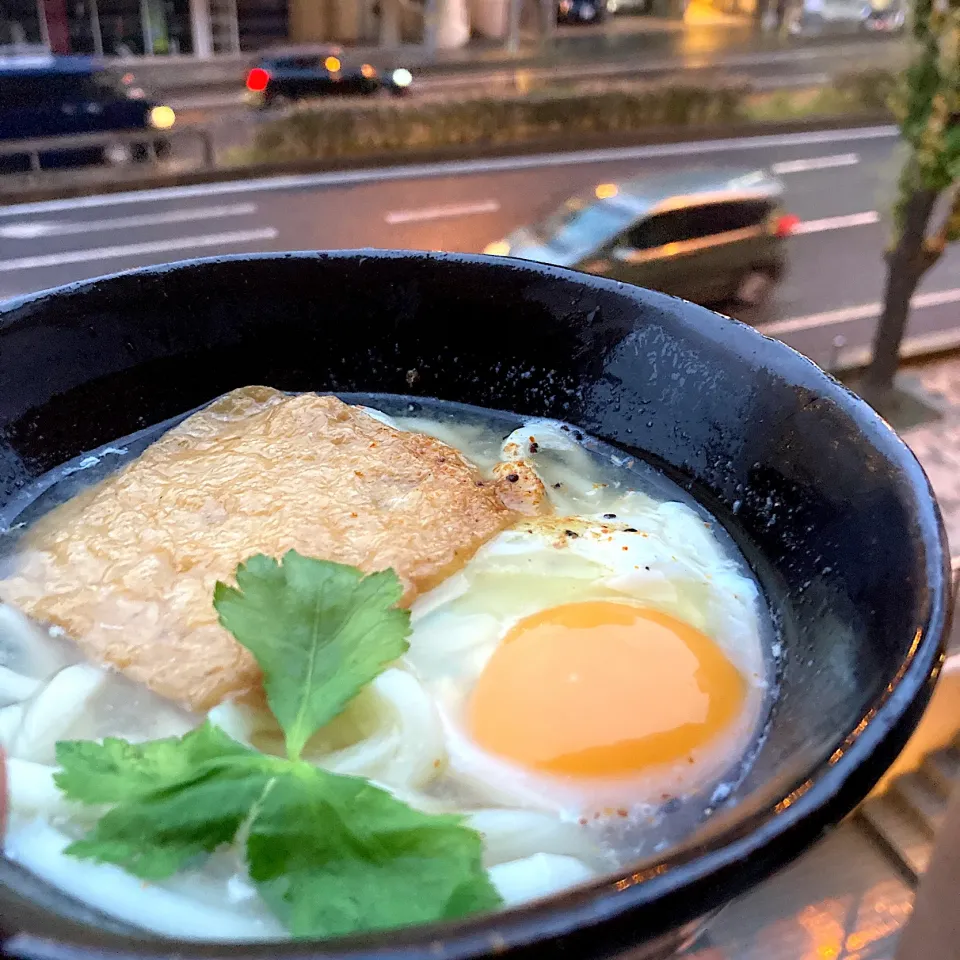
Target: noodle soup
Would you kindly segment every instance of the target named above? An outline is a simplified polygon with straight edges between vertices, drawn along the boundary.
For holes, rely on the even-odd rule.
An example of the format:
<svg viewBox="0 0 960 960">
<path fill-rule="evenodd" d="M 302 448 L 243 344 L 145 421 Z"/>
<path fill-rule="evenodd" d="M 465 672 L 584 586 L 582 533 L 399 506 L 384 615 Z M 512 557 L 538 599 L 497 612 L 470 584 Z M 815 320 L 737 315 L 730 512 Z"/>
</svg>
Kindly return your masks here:
<svg viewBox="0 0 960 960">
<path fill-rule="evenodd" d="M 441 402 L 372 395 L 336 401 L 248 387 L 188 416 L 92 451 L 41 479 L 9 508 L 0 567 L 0 737 L 8 752 L 12 815 L 5 853 L 45 879 L 106 913 L 156 932 L 197 939 L 240 940 L 326 935 L 457 916 L 552 895 L 678 842 L 730 795 L 760 744 L 773 693 L 772 624 L 756 580 L 721 525 L 664 475 L 567 425 Z M 325 800 L 315 828 L 289 833 L 314 807 L 280 791 L 301 780 Z M 167 825 L 141 850 L 121 828 L 147 812 Z M 222 780 L 221 813 L 185 823 L 172 817 L 175 801 L 199 810 Z M 190 769 L 158 773 L 187 754 L 193 736 L 217 747 Z M 321 612 L 307 627 L 293 616 L 305 590 Z M 364 902 L 339 902 L 331 890 L 356 880 Z M 418 909 L 386 903 L 406 880 Z M 347 839 L 306 853 L 315 838 L 335 829 Z M 382 634 L 374 668 L 353 662 Z M 328 717 L 318 690 L 342 706 Z M 104 765 L 125 785 L 106 790 Z M 389 568 L 392 581 L 363 578 Z"/>
</svg>

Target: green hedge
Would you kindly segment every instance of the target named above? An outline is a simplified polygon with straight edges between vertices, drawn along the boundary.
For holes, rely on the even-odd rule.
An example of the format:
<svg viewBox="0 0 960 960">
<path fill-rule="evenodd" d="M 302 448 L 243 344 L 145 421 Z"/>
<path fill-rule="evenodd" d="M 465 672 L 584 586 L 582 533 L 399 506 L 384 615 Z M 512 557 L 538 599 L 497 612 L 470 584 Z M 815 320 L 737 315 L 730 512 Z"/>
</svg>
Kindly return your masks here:
<svg viewBox="0 0 960 960">
<path fill-rule="evenodd" d="M 256 133 L 252 161 L 276 162 L 319 159 L 426 150 L 448 147 L 514 144 L 565 137 L 574 143 L 582 136 L 639 132 L 658 128 L 721 127 L 751 120 L 756 93 L 743 81 L 711 86 L 671 82 L 645 85 L 622 85 L 599 91 L 544 89 L 532 93 L 453 100 L 418 100 L 415 94 L 406 100 L 348 103 L 316 102 L 261 125 Z M 879 81 L 878 71 L 835 79 L 834 88 L 843 88 L 843 102 L 852 108 L 872 109 L 884 100 L 890 85 Z"/>
</svg>

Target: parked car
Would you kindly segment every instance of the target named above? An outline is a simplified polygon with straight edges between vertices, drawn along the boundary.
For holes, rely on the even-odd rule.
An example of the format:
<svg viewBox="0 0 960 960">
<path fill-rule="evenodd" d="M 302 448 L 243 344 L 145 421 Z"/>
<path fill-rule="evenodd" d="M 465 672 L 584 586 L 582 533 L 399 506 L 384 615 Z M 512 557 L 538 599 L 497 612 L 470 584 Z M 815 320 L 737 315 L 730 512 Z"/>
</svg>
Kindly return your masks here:
<svg viewBox="0 0 960 960">
<path fill-rule="evenodd" d="M 132 73 L 110 69 L 90 56 L 37 55 L 0 57 L 0 142 L 110 131 L 144 130 L 161 132 L 170 129 L 176 121 L 172 108 L 149 99 Z M 149 159 L 149 143 L 159 156 L 168 150 L 168 142 L 162 137 L 148 137 L 144 143 L 51 150 L 40 154 L 41 167 L 55 167 Z M 16 172 L 30 169 L 29 156 L 0 154 L 0 172 Z"/>
<path fill-rule="evenodd" d="M 356 95 L 367 96 L 384 91 L 397 95 L 406 94 L 413 80 L 411 72 L 405 68 L 382 70 L 368 63 L 351 63 L 340 48 L 329 48 L 319 54 L 307 55 L 275 56 L 262 58 L 248 73 L 246 83 L 248 102 L 257 107 L 277 106 L 299 100 L 324 96 Z"/>
<path fill-rule="evenodd" d="M 782 184 L 764 171 L 741 169 L 684 172 L 597 185 L 592 191 L 570 198 L 538 224 L 516 230 L 506 238 L 488 245 L 485 252 L 574 268 L 674 294 L 705 305 L 737 301 L 751 306 L 760 304 L 785 272 L 786 256 L 784 240 L 798 221 L 781 210 Z"/>
<path fill-rule="evenodd" d="M 653 4 L 653 0 L 606 0 L 606 9 L 608 13 L 613 15 L 648 14 L 652 12 Z"/>
<path fill-rule="evenodd" d="M 602 21 L 606 12 L 606 0 L 559 0 L 558 7 L 558 24 L 588 24 Z"/>
<path fill-rule="evenodd" d="M 906 27 L 906 16 L 904 8 L 898 3 L 894 2 L 882 9 L 871 7 L 864 20 L 864 28 L 870 32 L 879 32 L 898 33 Z"/>
</svg>

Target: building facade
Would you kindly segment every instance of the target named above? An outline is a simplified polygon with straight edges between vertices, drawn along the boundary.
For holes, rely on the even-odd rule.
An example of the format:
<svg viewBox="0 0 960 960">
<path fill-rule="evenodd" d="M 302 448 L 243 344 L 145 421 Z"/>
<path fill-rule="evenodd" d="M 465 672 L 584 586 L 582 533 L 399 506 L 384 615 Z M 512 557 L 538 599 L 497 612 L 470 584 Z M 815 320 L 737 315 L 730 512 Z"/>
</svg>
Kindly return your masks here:
<svg viewBox="0 0 960 960">
<path fill-rule="evenodd" d="M 423 0 L 0 0 L 0 47 L 41 44 L 58 53 L 88 53 L 119 56 L 192 54 L 201 56 L 258 49 L 290 43 L 327 42 L 373 44 L 383 40 L 385 29 L 394 41 L 418 42 L 423 30 Z"/>
</svg>

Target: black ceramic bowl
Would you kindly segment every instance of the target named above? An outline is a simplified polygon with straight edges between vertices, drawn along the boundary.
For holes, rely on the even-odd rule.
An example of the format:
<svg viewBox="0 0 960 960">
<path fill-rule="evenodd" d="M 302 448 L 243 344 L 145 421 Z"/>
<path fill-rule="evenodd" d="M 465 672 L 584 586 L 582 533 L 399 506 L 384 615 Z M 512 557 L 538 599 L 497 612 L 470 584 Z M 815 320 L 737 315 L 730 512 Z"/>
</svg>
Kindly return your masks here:
<svg viewBox="0 0 960 960">
<path fill-rule="evenodd" d="M 640 945 L 672 944 L 696 921 L 789 861 L 853 809 L 899 752 L 929 699 L 949 618 L 947 554 L 939 513 L 922 469 L 899 439 L 867 406 L 797 353 L 747 327 L 676 299 L 563 270 L 473 257 L 365 252 L 229 258 L 137 271 L 22 299 L 0 310 L 0 511 L 29 480 L 78 453 L 175 415 L 242 384 L 266 384 L 290 391 L 370 391 L 426 396 L 562 419 L 653 462 L 691 490 L 733 532 L 780 616 L 786 662 L 771 732 L 731 805 L 717 811 L 685 845 L 613 879 L 519 910 L 464 923 L 311 945 L 207 946 L 134 939 L 114 922 L 96 930 L 87 911 L 6 863 L 0 863 L 0 919 L 8 953 L 28 957 L 152 956 L 469 958 L 494 953 L 512 958 L 608 957 Z"/>
</svg>

